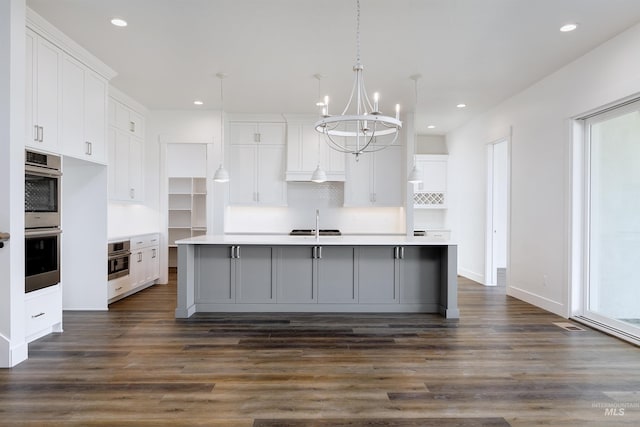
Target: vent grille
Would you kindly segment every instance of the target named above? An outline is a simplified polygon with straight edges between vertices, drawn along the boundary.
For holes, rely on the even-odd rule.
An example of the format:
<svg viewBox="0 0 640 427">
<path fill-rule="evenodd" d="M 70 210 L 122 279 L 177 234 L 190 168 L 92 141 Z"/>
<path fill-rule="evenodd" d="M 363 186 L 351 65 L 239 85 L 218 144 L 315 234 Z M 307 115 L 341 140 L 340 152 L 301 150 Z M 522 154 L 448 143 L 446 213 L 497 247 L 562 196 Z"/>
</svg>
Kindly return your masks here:
<svg viewBox="0 0 640 427">
<path fill-rule="evenodd" d="M 47 155 L 30 151 L 26 151 L 26 162 L 29 163 L 47 166 Z"/>
<path fill-rule="evenodd" d="M 586 330 L 572 323 L 566 322 L 554 322 L 555 325 L 559 327 L 568 331 L 573 332 L 585 331 Z"/>
</svg>

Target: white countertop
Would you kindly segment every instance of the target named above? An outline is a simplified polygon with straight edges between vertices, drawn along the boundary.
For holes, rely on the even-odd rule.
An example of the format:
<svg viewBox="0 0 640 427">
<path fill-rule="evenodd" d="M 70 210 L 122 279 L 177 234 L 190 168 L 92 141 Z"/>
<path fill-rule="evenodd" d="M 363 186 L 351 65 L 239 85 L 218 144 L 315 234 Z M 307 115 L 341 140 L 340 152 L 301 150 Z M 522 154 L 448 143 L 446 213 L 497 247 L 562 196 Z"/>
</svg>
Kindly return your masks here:
<svg viewBox="0 0 640 427">
<path fill-rule="evenodd" d="M 456 245 L 457 243 L 451 241 L 439 240 L 427 237 L 410 237 L 398 235 L 354 235 L 332 236 L 320 236 L 319 241 L 313 236 L 266 235 L 204 235 L 175 241 L 177 245 L 188 244 L 207 245 L 205 244 L 218 245 L 302 245 L 308 246 L 315 245 L 342 245 L 355 246 L 370 245 L 391 246 L 395 245 L 414 246 L 433 246 Z"/>
</svg>

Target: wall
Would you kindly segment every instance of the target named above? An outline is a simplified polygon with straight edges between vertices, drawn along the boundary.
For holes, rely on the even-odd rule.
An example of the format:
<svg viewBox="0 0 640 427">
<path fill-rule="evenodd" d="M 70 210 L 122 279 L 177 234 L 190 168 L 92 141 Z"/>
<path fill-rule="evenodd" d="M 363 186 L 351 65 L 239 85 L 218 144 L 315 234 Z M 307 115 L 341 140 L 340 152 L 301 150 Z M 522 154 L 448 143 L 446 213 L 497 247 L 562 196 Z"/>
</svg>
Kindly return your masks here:
<svg viewBox="0 0 640 427">
<path fill-rule="evenodd" d="M 459 242 L 459 273 L 476 280 L 484 276 L 486 207 L 486 144 L 499 138 L 511 136 L 510 231 L 508 258 L 508 293 L 561 315 L 569 315 L 569 272 L 571 130 L 572 118 L 640 92 L 640 57 L 637 53 L 640 42 L 640 25 L 636 25 L 623 33 L 463 126 L 447 135 L 447 144 L 450 152 L 449 181 L 452 197 L 448 218 Z"/>
<path fill-rule="evenodd" d="M 0 231 L 11 233 L 11 239 L 0 251 L 0 368 L 14 366 L 27 358 L 27 346 L 24 339 L 25 331 L 24 282 L 24 181 L 25 61 L 25 0 L 2 0 L 0 4 Z"/>
<path fill-rule="evenodd" d="M 232 206 L 228 207 L 225 223 L 225 233 L 274 233 L 285 234 L 294 229 L 315 229 L 315 212 L 318 208 L 320 212 L 320 229 L 337 229 L 346 234 L 405 234 L 405 213 L 403 208 L 392 207 L 380 208 L 343 208 L 343 183 L 329 182 L 320 184 L 308 182 L 288 182 L 287 187 L 288 207 L 248 207 Z"/>
<path fill-rule="evenodd" d="M 448 151 L 446 143 L 446 139 L 444 135 L 417 135 L 416 140 L 416 154 L 448 154 Z"/>
</svg>

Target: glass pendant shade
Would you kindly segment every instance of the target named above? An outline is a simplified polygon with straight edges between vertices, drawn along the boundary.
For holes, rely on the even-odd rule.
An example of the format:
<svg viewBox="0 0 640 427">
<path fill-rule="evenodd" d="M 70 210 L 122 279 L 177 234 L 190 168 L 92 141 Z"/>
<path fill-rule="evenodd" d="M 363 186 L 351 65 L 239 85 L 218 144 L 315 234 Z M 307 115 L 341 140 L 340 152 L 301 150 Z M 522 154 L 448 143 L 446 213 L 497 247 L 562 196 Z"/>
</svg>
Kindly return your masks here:
<svg viewBox="0 0 640 427">
<path fill-rule="evenodd" d="M 312 182 L 318 183 L 322 183 L 327 181 L 327 176 L 324 170 L 322 170 L 319 164 L 313 173 L 311 179 Z"/>
<path fill-rule="evenodd" d="M 415 184 L 416 183 L 421 183 L 422 181 L 421 171 L 417 168 L 417 165 L 414 165 L 413 169 L 411 170 L 409 175 L 408 178 L 408 182 Z"/>
<path fill-rule="evenodd" d="M 222 164 L 221 164 L 219 168 L 216 171 L 214 175 L 213 179 L 215 182 L 224 183 L 229 181 L 229 172 L 224 168 Z"/>
</svg>

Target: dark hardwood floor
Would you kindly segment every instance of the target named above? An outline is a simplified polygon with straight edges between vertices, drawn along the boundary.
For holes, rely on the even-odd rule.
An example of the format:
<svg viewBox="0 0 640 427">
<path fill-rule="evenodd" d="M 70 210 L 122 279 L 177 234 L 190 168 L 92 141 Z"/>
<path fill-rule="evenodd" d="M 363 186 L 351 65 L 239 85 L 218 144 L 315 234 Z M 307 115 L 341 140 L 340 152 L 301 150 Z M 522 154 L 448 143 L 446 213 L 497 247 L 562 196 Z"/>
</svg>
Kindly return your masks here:
<svg viewBox="0 0 640 427">
<path fill-rule="evenodd" d="M 640 349 L 591 329 L 572 333 L 553 324 L 566 320 L 505 295 L 501 288 L 487 288 L 461 278 L 459 294 L 461 317 L 457 322 L 436 315 L 322 314 L 199 314 L 188 320 L 174 320 L 176 284 L 173 274 L 169 286 L 158 285 L 110 306 L 109 312 L 64 312 L 64 333 L 47 336 L 30 344 L 29 359 L 15 368 L 0 370 L 0 425 L 198 425 L 231 427 L 372 426 L 640 426 Z"/>
</svg>

